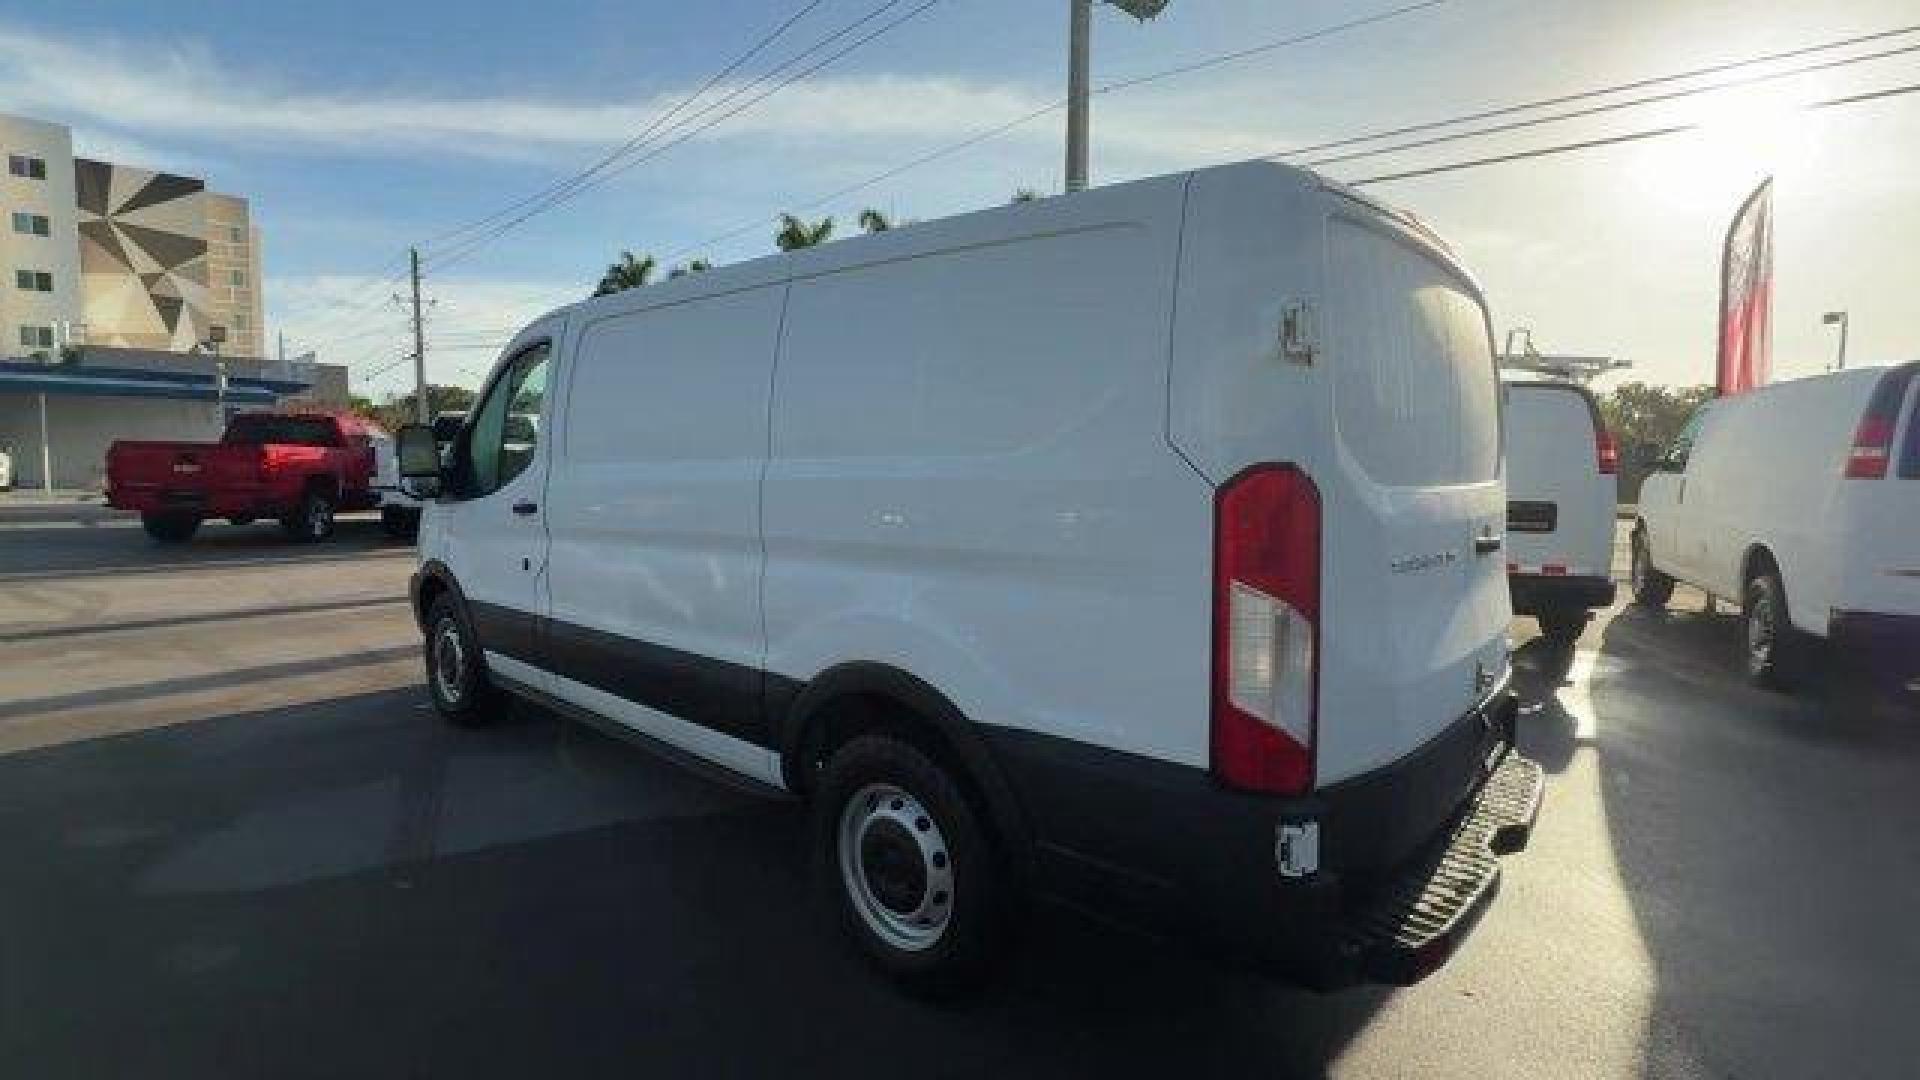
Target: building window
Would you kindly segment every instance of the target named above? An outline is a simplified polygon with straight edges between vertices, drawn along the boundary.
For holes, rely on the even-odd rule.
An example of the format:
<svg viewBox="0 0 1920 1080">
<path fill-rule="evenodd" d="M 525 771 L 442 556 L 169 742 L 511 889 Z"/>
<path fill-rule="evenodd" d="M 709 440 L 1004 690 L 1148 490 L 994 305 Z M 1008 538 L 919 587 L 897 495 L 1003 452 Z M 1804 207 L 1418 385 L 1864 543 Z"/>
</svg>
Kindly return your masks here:
<svg viewBox="0 0 1920 1080">
<path fill-rule="evenodd" d="M 19 329 L 19 340 L 22 347 L 29 349 L 52 349 L 54 344 L 54 332 L 52 326 L 42 326 L 22 325 Z"/>
<path fill-rule="evenodd" d="M 230 281 L 232 286 L 237 289 L 246 287 L 248 284 L 247 274 L 245 270 L 241 269 L 232 269 L 230 272 Z"/>
<path fill-rule="evenodd" d="M 240 332 L 244 333 L 249 330 L 249 316 L 244 313 L 235 313 L 233 320 L 235 329 Z"/>
<path fill-rule="evenodd" d="M 236 245 L 245 245 L 247 242 L 246 231 L 243 226 L 236 225 L 228 226 L 229 243 Z"/>
<path fill-rule="evenodd" d="M 9 171 L 12 176 L 40 180 L 46 179 L 46 163 L 44 159 L 18 154 L 9 155 Z"/>
<path fill-rule="evenodd" d="M 22 290 L 50 293 L 54 290 L 52 276 L 49 272 L 25 270 L 16 270 L 16 286 Z"/>
<path fill-rule="evenodd" d="M 47 216 L 15 211 L 12 215 L 12 228 L 15 233 L 45 237 L 50 235 L 50 221 Z"/>
</svg>

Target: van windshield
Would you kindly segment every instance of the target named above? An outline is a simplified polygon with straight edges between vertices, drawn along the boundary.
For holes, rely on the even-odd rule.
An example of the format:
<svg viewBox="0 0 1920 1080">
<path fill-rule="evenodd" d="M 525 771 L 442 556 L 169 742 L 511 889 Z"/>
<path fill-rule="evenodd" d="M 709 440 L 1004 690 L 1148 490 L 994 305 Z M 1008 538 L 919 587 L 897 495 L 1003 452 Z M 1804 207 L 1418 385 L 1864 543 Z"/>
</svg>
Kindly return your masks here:
<svg viewBox="0 0 1920 1080">
<path fill-rule="evenodd" d="M 1497 476 L 1499 456 L 1499 392 L 1490 336 L 1481 304 L 1454 275 L 1416 249 L 1361 223 L 1335 218 L 1329 229 L 1329 361 L 1335 378 L 1335 417 L 1342 443 L 1373 482 L 1395 486 L 1426 486 L 1489 482 Z"/>
</svg>

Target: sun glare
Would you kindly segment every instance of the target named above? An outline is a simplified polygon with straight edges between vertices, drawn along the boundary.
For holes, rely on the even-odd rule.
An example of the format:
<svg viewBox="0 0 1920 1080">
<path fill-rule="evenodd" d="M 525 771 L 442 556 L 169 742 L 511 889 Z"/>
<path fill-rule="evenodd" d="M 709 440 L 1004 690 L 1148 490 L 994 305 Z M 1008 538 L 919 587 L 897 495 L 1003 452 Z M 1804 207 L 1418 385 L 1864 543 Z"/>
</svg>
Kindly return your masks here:
<svg viewBox="0 0 1920 1080">
<path fill-rule="evenodd" d="M 1638 147 L 1628 169 L 1639 192 L 1675 206 L 1710 207 L 1725 204 L 1730 196 L 1736 199 L 1761 178 L 1793 171 L 1814 156 L 1818 141 L 1819 117 L 1803 108 L 1805 102 L 1817 96 L 1804 86 L 1730 91 L 1711 96 L 1671 119 L 1675 123 L 1699 123 L 1699 129 Z"/>
</svg>

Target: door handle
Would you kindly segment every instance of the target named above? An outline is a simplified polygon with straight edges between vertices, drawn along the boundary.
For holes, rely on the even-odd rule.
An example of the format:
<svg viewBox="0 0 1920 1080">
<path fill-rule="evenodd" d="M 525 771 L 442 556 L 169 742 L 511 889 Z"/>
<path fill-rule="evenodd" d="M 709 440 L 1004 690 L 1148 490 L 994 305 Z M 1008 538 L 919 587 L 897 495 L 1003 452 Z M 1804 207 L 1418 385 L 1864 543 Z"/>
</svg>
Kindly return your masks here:
<svg viewBox="0 0 1920 1080">
<path fill-rule="evenodd" d="M 1482 556 L 1492 554 L 1500 550 L 1503 540 L 1502 536 L 1489 534 L 1477 537 L 1474 542 L 1475 553 Z"/>
<path fill-rule="evenodd" d="M 524 516 L 530 516 L 538 513 L 538 504 L 531 501 L 520 501 L 512 505 L 512 512 L 517 515 Z"/>
</svg>

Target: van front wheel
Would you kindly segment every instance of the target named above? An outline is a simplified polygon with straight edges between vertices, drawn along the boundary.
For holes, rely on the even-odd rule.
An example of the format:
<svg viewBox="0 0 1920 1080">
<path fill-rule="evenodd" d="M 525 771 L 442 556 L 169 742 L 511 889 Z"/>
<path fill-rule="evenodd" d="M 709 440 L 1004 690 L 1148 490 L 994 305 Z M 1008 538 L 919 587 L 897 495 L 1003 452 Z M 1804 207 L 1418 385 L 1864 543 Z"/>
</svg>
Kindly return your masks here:
<svg viewBox="0 0 1920 1080">
<path fill-rule="evenodd" d="M 999 858 L 982 820 L 954 778 L 928 755 L 902 739 L 882 735 L 859 737 L 832 754 L 815 800 L 816 883 L 841 929 L 870 961 L 911 990 L 940 996 L 976 985 L 997 957 L 1006 925 L 1006 885 Z"/>
<path fill-rule="evenodd" d="M 441 716 L 455 724 L 469 727 L 482 725 L 494 717 L 500 705 L 500 693 L 489 680 L 478 642 L 458 603 L 452 596 L 442 594 L 431 606 L 427 620 L 424 655 L 429 693 L 435 709 Z"/>
<path fill-rule="evenodd" d="M 1806 651 L 1810 646 L 1806 637 L 1793 626 L 1789 615 L 1785 590 L 1777 571 L 1768 568 L 1748 582 L 1743 600 L 1743 613 L 1748 673 L 1755 683 L 1768 689 L 1785 692 L 1797 687 L 1806 668 Z"/>
</svg>

